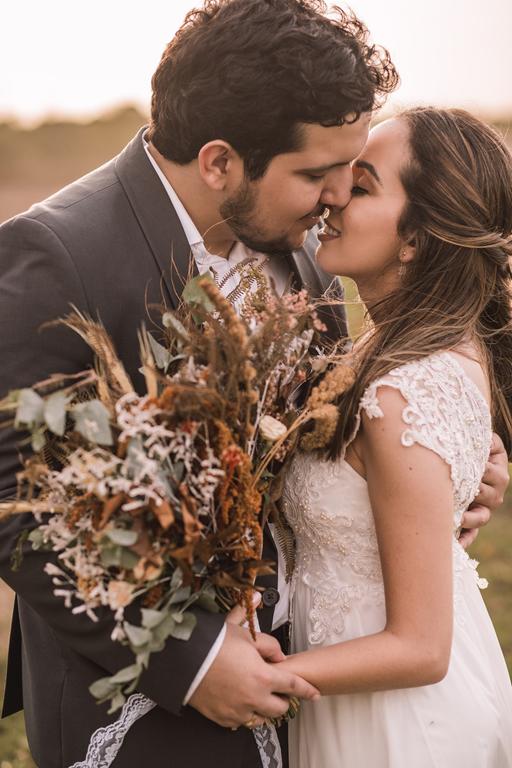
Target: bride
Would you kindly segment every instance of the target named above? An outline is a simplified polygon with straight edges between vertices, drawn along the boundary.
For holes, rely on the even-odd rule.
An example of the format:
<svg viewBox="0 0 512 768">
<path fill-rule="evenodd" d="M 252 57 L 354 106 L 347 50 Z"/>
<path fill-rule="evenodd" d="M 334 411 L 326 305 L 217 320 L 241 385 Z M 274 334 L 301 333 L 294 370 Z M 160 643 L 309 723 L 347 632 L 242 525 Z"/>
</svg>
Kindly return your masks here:
<svg viewBox="0 0 512 768">
<path fill-rule="evenodd" d="M 512 158 L 500 138 L 481 122 L 463 111 L 418 108 L 377 126 L 355 164 L 352 202 L 341 212 L 331 211 L 318 255 L 319 264 L 330 273 L 355 278 L 374 327 L 355 348 L 356 384 L 340 398 L 338 427 L 326 455 L 298 454 L 286 477 L 283 506 L 297 539 L 297 560 L 292 585 L 292 655 L 281 664 L 312 682 L 324 694 L 318 702 L 305 702 L 290 729 L 291 768 L 506 768 L 512 766 L 512 688 L 505 662 L 479 589 L 486 585 L 458 541 L 462 515 L 477 493 L 489 452 L 493 427 L 512 452 L 512 335 L 510 258 L 512 254 Z"/>
</svg>

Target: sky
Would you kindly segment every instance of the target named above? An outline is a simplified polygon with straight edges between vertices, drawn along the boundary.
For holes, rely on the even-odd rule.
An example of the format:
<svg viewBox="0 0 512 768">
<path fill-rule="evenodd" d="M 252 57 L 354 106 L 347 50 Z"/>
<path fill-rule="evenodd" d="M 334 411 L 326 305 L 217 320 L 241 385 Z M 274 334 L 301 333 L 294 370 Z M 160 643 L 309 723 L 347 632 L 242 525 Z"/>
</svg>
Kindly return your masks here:
<svg viewBox="0 0 512 768">
<path fill-rule="evenodd" d="M 88 118 L 122 104 L 134 103 L 146 110 L 149 104 L 150 80 L 164 47 L 178 27 L 187 10 L 198 4 L 191 0 L 154 0 L 146 6 L 133 0 L 89 0 L 79 3 L 62 0 L 22 0 L 3 4 L 0 19 L 0 119 L 8 117 L 30 124 L 48 117 Z M 402 77 L 402 86 L 392 100 L 393 105 L 401 106 L 413 103 L 462 106 L 488 116 L 512 115 L 512 0 L 414 0 L 351 0 L 351 7 L 369 25 L 373 40 L 390 49 Z"/>
</svg>

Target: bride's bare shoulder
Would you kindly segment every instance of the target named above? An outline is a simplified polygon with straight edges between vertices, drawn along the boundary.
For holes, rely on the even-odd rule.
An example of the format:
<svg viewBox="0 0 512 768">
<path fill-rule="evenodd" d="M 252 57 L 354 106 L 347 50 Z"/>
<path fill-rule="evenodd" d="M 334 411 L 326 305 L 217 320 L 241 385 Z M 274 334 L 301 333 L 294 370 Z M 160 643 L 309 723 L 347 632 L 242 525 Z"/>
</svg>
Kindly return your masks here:
<svg viewBox="0 0 512 768">
<path fill-rule="evenodd" d="M 468 341 L 461 344 L 449 351 L 461 366 L 468 377 L 474 382 L 486 399 L 489 404 L 491 400 L 490 386 L 486 363 L 483 355 L 476 344 Z"/>
</svg>

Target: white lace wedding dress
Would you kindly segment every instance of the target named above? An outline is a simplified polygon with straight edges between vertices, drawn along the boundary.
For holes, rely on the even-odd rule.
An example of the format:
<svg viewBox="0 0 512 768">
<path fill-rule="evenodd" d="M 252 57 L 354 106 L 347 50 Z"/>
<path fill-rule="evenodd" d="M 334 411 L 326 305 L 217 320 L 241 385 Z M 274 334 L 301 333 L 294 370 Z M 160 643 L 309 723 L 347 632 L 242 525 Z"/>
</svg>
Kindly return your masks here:
<svg viewBox="0 0 512 768">
<path fill-rule="evenodd" d="M 360 404 L 371 419 L 383 416 L 379 406 L 379 386 L 398 388 L 405 399 L 403 445 L 420 444 L 438 453 L 450 466 L 453 485 L 453 512 L 454 636 L 449 670 L 444 680 L 434 685 L 381 692 L 327 696 L 315 703 L 303 703 L 298 717 L 290 723 L 290 768 L 512 768 L 512 689 L 507 668 L 479 589 L 485 585 L 476 572 L 476 566 L 456 540 L 463 512 L 477 494 L 491 442 L 491 419 L 485 399 L 452 354 L 442 353 L 398 368 L 369 387 Z M 382 576 L 373 518 L 365 480 L 345 461 L 327 462 L 302 453 L 293 460 L 285 482 L 283 507 L 297 539 L 297 562 L 292 584 L 292 652 L 298 652 L 379 632 L 385 625 L 386 615 Z"/>
</svg>

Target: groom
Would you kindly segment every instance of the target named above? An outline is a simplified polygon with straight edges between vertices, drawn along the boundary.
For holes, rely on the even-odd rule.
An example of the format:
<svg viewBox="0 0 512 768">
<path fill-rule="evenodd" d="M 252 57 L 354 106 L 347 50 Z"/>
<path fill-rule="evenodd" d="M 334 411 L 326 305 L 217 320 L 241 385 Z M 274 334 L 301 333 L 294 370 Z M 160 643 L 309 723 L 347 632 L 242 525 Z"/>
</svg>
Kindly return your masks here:
<svg viewBox="0 0 512 768">
<path fill-rule="evenodd" d="M 316 0 L 212 0 L 188 17 L 167 48 L 153 78 L 152 120 L 115 159 L 0 227 L 0 396 L 57 372 L 75 373 L 92 364 L 89 349 L 65 329 L 38 330 L 44 322 L 68 313 L 70 304 L 103 321 L 134 382 L 141 388 L 136 331 L 156 303 L 177 306 L 191 256 L 195 271 L 213 271 L 221 280 L 234 265 L 249 259 L 283 291 L 290 283 L 319 295 L 331 281 L 314 263 L 314 230 L 325 207 L 344 207 L 349 201 L 352 181 L 350 164 L 365 144 L 371 110 L 397 83 L 397 75 L 386 54 L 367 47 L 364 26 L 342 15 L 328 19 Z M 198 624 L 188 643 L 170 639 L 162 653 L 154 654 L 139 688 L 158 705 L 129 729 L 113 768 L 218 766 L 244 768 L 262 765 L 256 744 L 248 728 L 233 730 L 253 717 L 282 715 L 292 694 L 311 699 L 317 692 L 307 682 L 272 665 L 281 655 L 276 641 L 263 633 L 254 644 L 245 628 L 224 623 L 223 617 L 198 610 Z M 112 620 L 105 614 L 96 625 L 82 615 L 73 616 L 55 596 L 42 566 L 52 555 L 27 549 L 20 569 L 12 571 L 10 559 L 21 531 L 32 524 L 30 518 L 19 517 L 0 524 L 0 575 L 17 592 L 3 714 L 24 708 L 30 747 L 39 768 L 65 768 L 85 758 L 91 734 L 116 719 L 94 703 L 87 689 L 93 681 L 128 664 L 126 649 L 110 640 Z M 286 585 L 282 573 L 261 580 L 263 603 L 258 619 L 265 634 L 286 622 Z M 19 461 L 15 435 L 3 435 L 0 445 L 0 498 L 12 498 Z M 493 457 L 482 505 L 492 506 L 504 489 L 504 454 Z M 335 309 L 327 319 L 331 338 L 345 333 L 344 313 Z M 270 532 L 266 532 L 267 556 L 278 559 Z M 468 524 L 479 525 L 488 513 L 480 508 Z"/>
</svg>

